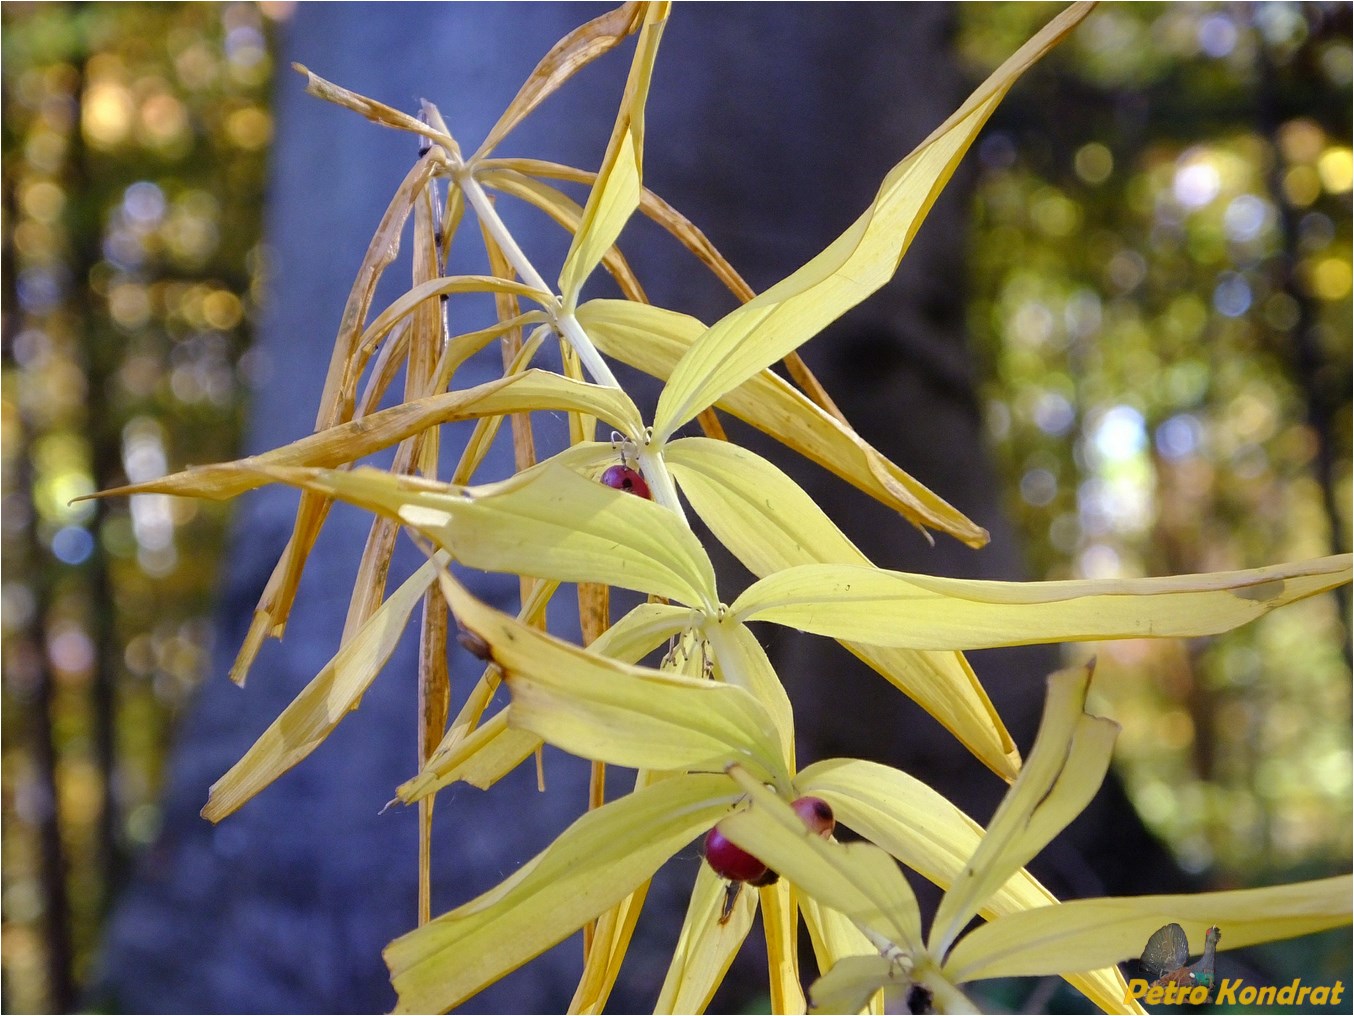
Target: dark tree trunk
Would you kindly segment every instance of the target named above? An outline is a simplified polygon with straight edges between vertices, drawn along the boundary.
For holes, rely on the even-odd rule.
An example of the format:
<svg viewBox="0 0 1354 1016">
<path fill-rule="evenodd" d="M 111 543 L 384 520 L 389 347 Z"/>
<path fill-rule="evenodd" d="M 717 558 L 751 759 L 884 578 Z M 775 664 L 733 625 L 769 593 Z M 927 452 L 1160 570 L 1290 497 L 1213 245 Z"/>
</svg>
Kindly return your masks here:
<svg viewBox="0 0 1354 1016">
<path fill-rule="evenodd" d="M 394 1004 L 379 950 L 415 922 L 415 815 L 411 809 L 380 810 L 414 768 L 414 639 L 410 637 L 352 717 L 309 759 L 217 828 L 197 817 L 210 786 L 334 652 L 368 518 L 337 507 L 311 560 L 286 639 L 265 648 L 243 693 L 224 677 L 259 593 L 290 529 L 295 494 L 271 487 L 248 496 L 240 506 L 211 675 L 180 733 L 159 841 L 148 853 L 110 928 L 97 990 L 116 1007 L 139 1012 L 379 1011 Z M 949 55 L 950 10 L 942 5 L 795 5 L 682 6 L 668 29 L 650 103 L 645 181 L 695 220 L 758 289 L 772 283 L 818 251 L 860 212 L 887 170 L 962 101 L 964 86 Z M 807 357 L 858 428 L 896 461 L 993 531 L 993 548 L 976 553 L 943 538 L 931 549 L 911 527 L 808 467 L 797 472 L 878 564 L 950 575 L 1019 576 L 1018 558 L 985 452 L 962 324 L 965 189 L 959 180 L 937 205 L 893 285 L 807 348 Z M 249 452 L 309 433 L 340 311 L 362 253 L 389 196 L 415 156 L 415 143 L 305 95 L 289 72 L 278 83 L 276 152 L 269 219 L 275 282 L 257 351 L 270 372 L 255 395 Z M 298 5 L 283 54 L 352 89 L 412 110 L 421 96 L 436 102 L 463 144 L 476 145 L 542 53 L 598 7 L 567 5 Z M 1004 787 L 943 730 L 878 678 L 819 640 L 789 636 L 776 641 L 801 721 L 804 762 L 830 754 L 856 754 L 897 764 L 938 785 L 985 822 Z M 487 796 L 467 787 L 442 793 L 437 810 L 434 914 L 496 883 L 548 842 L 586 803 L 586 767 L 550 752 L 548 794 L 537 796 L 529 765 Z M 615 55 L 593 67 L 530 117 L 505 148 L 595 168 L 604 149 L 628 61 Z M 611 1007 L 628 1012 L 652 1006 L 698 858 L 694 846 L 658 880 L 637 946 Z M 642 229 L 629 252 L 654 301 L 711 319 L 733 304 L 675 244 L 653 243 Z M 1038 649 L 982 654 L 976 665 L 1022 747 L 1027 750 L 1055 653 Z M 580 951 L 573 940 L 468 1004 L 469 1011 L 551 1011 L 568 1005 Z M 1054 851 L 1062 883 L 1077 894 L 1127 886 L 1112 862 L 1096 871 L 1099 828 Z M 522 215 L 526 249 L 565 251 L 565 237 Z M 481 581 L 479 594 L 506 605 L 516 597 L 516 581 Z M 1114 803 L 1116 848 L 1139 826 Z M 467 656 L 453 675 L 453 698 L 472 680 Z M 481 381 L 496 372 L 496 353 L 472 364 Z"/>
</svg>

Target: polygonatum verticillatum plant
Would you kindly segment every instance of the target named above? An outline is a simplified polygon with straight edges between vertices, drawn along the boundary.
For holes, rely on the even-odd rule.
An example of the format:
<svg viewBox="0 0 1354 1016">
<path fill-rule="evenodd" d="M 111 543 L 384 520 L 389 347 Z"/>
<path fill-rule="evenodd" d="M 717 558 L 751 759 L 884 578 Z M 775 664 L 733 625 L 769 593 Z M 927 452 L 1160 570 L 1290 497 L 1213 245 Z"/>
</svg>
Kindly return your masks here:
<svg viewBox="0 0 1354 1016">
<path fill-rule="evenodd" d="M 242 683 L 265 637 L 282 635 L 308 554 L 335 499 L 374 512 L 341 643 L 328 664 L 212 789 L 203 816 L 218 823 L 312 751 L 361 700 L 417 606 L 421 611 L 419 770 L 394 793 L 420 810 L 420 909 L 416 926 L 384 950 L 401 1011 L 445 1011 L 582 928 L 586 952 L 572 1009 L 599 1012 L 610 993 L 651 877 L 668 858 L 702 838 L 707 850 L 656 1010 L 702 1011 L 760 911 L 775 1012 L 884 1010 L 890 999 L 946 1012 L 972 1009 L 962 985 L 987 977 L 1059 974 L 1106 1011 L 1139 1011 L 1117 966 L 1165 923 L 1178 923 L 1192 940 L 1219 924 L 1228 949 L 1348 923 L 1350 878 L 1233 892 L 1059 902 L 1023 867 L 1085 807 L 1105 776 L 1118 725 L 1084 711 L 1090 664 L 1052 675 L 1040 735 L 1024 762 L 963 654 L 968 649 L 1042 642 L 1212 635 L 1351 580 L 1348 555 L 1227 573 L 1130 580 L 1023 583 L 957 580 L 876 568 L 802 489 L 771 462 L 727 440 L 718 414 L 738 416 L 895 510 L 907 522 L 980 548 L 988 534 L 869 445 L 844 421 L 795 350 L 891 278 L 925 214 L 982 126 L 1021 73 L 1086 17 L 1087 5 L 1070 6 L 1005 63 L 884 179 L 871 203 L 829 247 L 782 281 L 755 295 L 696 227 L 642 184 L 646 99 L 669 4 L 628 3 L 576 29 L 546 55 L 481 145 L 468 156 L 431 103 L 410 116 L 301 69 L 312 94 L 420 139 L 421 154 L 392 197 L 348 298 L 312 435 L 263 454 L 111 491 L 230 498 L 269 482 L 301 488 L 292 537 L 266 586 L 231 676 Z M 931 715 L 1011 788 L 986 829 L 908 773 L 845 757 L 796 767 L 794 706 L 748 623 L 767 621 L 838 640 Z M 429 845 L 433 795 L 459 780 L 486 789 L 548 743 L 594 763 L 591 807 L 539 854 L 489 892 L 435 918 L 429 913 Z M 504 137 L 577 70 L 633 37 L 635 55 L 609 144 L 598 172 L 493 153 Z M 648 303 L 616 240 L 637 210 L 669 231 L 742 300 L 712 325 Z M 504 225 L 491 194 L 531 203 L 573 234 L 559 277 L 550 283 Z M 451 575 L 451 564 L 521 576 L 516 617 L 481 603 Z M 757 578 L 727 601 L 688 510 Z M 582 646 L 544 631 L 545 608 L 562 582 L 578 584 Z M 486 664 L 452 716 L 446 655 L 451 631 Z M 389 306 L 373 314 L 374 289 L 411 228 L 412 286 Z M 472 211 L 493 274 L 456 274 L 448 252 Z M 608 357 L 657 377 L 664 385 L 648 421 L 613 375 Z M 495 321 L 452 335 L 446 303 L 485 292 L 495 298 Z M 426 550 L 427 562 L 387 594 L 385 572 L 401 528 Z M 570 447 L 538 462 L 532 414 L 568 414 Z M 494 342 L 502 348 L 501 378 L 458 388 L 458 367 Z M 508 419 L 517 472 L 505 477 L 481 476 L 485 451 Z M 900 863 L 946 890 L 928 934 Z M 442 424 L 477 421 L 453 472 L 439 477 Z M 796 954 L 802 917 L 821 974 L 805 991 Z M 633 791 L 604 801 L 605 766 L 636 769 Z M 584 284 L 601 266 L 624 298 L 581 300 Z M 644 593 L 648 600 L 612 622 L 610 587 Z M 545 342 L 559 343 L 561 371 L 531 366 Z M 388 470 L 355 465 L 370 454 L 395 448 Z M 511 704 L 491 714 L 492 693 L 506 682 Z M 403 400 L 377 410 L 402 371 Z M 581 207 L 561 187 L 587 187 Z M 839 843 L 837 821 L 861 838 Z M 658 667 L 639 663 L 667 645 Z M 704 436 L 678 436 L 694 420 Z M 770 369 L 783 360 L 793 384 Z"/>
</svg>

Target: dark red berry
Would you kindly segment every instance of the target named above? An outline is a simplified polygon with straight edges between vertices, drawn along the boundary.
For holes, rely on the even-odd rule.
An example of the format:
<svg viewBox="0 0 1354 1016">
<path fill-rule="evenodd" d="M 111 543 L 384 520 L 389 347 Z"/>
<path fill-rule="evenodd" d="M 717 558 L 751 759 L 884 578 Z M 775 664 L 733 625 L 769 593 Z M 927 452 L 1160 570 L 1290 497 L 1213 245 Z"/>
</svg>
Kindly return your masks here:
<svg viewBox="0 0 1354 1016">
<path fill-rule="evenodd" d="M 768 867 L 760 877 L 749 880 L 749 884 L 756 887 L 764 887 L 774 885 L 778 882 L 780 877 L 779 873 Z"/>
<path fill-rule="evenodd" d="M 767 866 L 728 839 L 715 827 L 710 830 L 706 837 L 704 847 L 705 858 L 715 872 L 723 878 L 736 882 L 753 881 L 767 875 Z"/>
<path fill-rule="evenodd" d="M 641 474 L 634 469 L 624 465 L 614 465 L 605 470 L 600 479 L 602 483 L 612 488 L 628 492 L 647 499 L 652 499 L 649 486 Z"/>
<path fill-rule="evenodd" d="M 810 831 L 826 838 L 832 834 L 835 828 L 835 816 L 829 804 L 821 798 L 809 796 L 799 798 L 792 803 L 792 807 Z"/>
</svg>

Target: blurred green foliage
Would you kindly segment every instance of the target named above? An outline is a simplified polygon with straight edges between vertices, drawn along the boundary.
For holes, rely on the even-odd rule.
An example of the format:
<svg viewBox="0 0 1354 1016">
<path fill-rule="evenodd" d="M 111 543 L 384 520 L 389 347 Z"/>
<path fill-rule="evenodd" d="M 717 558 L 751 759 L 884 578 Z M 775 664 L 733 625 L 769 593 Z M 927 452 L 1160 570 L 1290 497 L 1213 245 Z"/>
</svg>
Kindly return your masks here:
<svg viewBox="0 0 1354 1016">
<path fill-rule="evenodd" d="M 270 136 L 271 26 L 286 6 L 250 4 L 3 5 L 4 307 L 0 460 L 3 552 L 3 1010 L 69 1009 L 128 853 L 154 836 L 164 755 L 175 711 L 203 673 L 226 507 L 150 496 L 69 505 L 71 496 L 234 454 L 258 362 L 245 347 L 265 277 L 259 215 Z M 1347 4 L 1107 4 L 1015 90 L 977 148 L 969 331 L 984 366 L 986 412 L 1035 577 L 1131 575 L 1241 568 L 1349 549 L 1350 481 L 1350 10 Z M 1350 684 L 1346 606 L 1331 599 L 1296 606 L 1225 638 L 1181 644 L 1100 646 L 1102 707 L 1125 725 L 1119 757 L 1140 811 L 1191 867 L 1232 883 L 1350 868 Z M 1014 50 L 1057 5 L 960 4 L 959 49 L 977 75 Z"/>
<path fill-rule="evenodd" d="M 202 675 L 226 512 L 223 506 L 153 497 L 69 504 L 77 494 L 161 473 L 171 465 L 235 455 L 251 363 L 243 354 L 262 276 L 260 212 L 271 121 L 267 98 L 272 78 L 268 20 L 259 5 L 241 4 L 6 4 L 3 9 L 4 301 L 3 393 L 3 815 L 4 1010 L 68 1010 L 92 954 L 104 909 L 131 851 L 150 840 L 157 827 L 156 802 L 173 714 Z"/>
<path fill-rule="evenodd" d="M 1350 9 L 1347 5 L 1104 5 L 1009 98 L 979 146 L 979 188 L 971 239 L 970 332 L 986 362 L 986 413 L 1035 577 L 1129 576 L 1237 569 L 1350 549 L 1351 262 Z M 1311 867 L 1349 870 L 1351 818 L 1350 689 L 1346 603 L 1329 596 L 1214 640 L 1101 645 L 1098 686 L 1106 710 L 1125 725 L 1118 757 L 1139 811 L 1174 847 L 1184 866 L 1222 879 L 1253 883 Z M 961 49 L 975 68 L 986 68 L 1050 14 L 1048 5 L 964 6 Z"/>
</svg>

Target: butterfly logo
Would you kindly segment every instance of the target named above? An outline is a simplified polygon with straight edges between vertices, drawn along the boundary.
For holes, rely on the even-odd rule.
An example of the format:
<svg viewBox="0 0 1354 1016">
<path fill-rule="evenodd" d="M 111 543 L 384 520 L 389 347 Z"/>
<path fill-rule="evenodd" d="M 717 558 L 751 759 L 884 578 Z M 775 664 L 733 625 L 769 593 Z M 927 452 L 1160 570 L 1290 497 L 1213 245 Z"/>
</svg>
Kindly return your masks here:
<svg viewBox="0 0 1354 1016">
<path fill-rule="evenodd" d="M 1211 990 L 1215 982 L 1215 954 L 1221 931 L 1216 925 L 1206 930 L 1203 956 L 1193 964 L 1188 964 L 1190 951 L 1187 936 L 1179 924 L 1171 923 L 1159 929 L 1149 938 L 1141 958 L 1142 965 L 1153 979 L 1153 986 L 1175 985 L 1182 987 L 1203 986 Z"/>
</svg>

